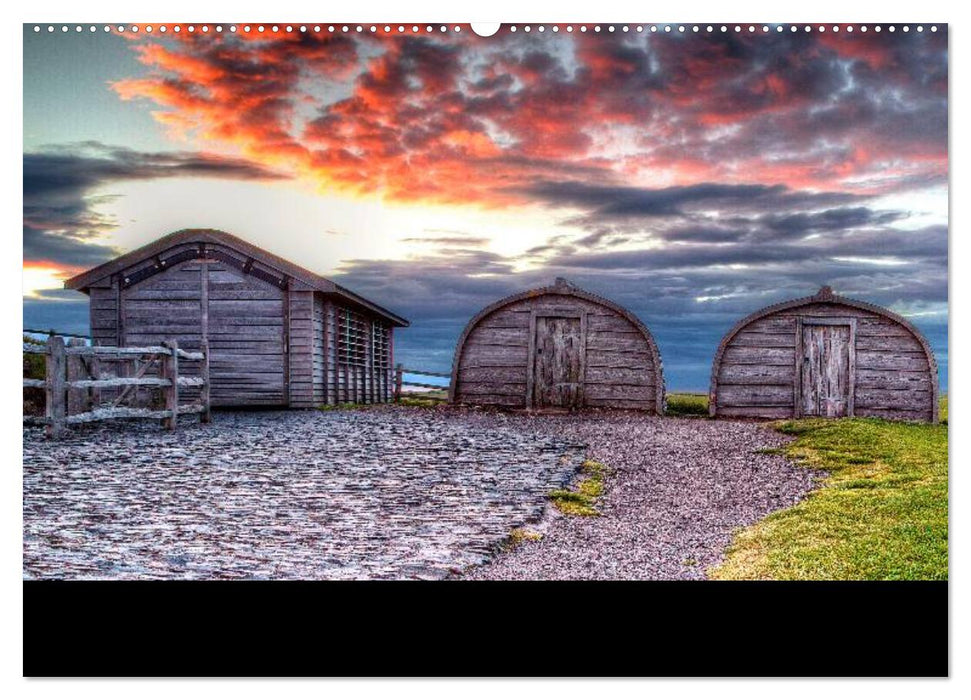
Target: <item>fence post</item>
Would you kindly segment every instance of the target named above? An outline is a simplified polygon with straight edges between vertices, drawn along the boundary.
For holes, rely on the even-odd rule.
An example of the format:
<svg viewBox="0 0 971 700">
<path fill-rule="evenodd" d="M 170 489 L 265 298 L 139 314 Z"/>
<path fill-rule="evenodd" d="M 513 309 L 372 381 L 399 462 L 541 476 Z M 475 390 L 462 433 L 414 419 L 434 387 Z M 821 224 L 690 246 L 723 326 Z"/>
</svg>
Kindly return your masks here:
<svg viewBox="0 0 971 700">
<path fill-rule="evenodd" d="M 200 376 L 203 380 L 203 384 L 201 389 L 200 400 L 202 404 L 203 410 L 200 418 L 202 423 L 211 423 L 211 403 L 210 380 L 210 365 L 209 346 L 208 341 L 203 341 L 201 345 L 201 350 L 204 356 L 200 368 Z"/>
<path fill-rule="evenodd" d="M 164 387 L 165 401 L 165 410 L 169 412 L 169 416 L 163 420 L 163 425 L 166 429 L 173 430 L 177 429 L 178 419 L 179 398 L 178 371 L 179 360 L 178 353 L 178 342 L 174 338 L 162 344 L 170 350 L 170 353 L 162 355 L 161 367 L 162 376 L 170 381 L 170 386 Z"/>
<path fill-rule="evenodd" d="M 65 349 L 63 337 L 53 335 L 48 338 L 46 353 L 46 381 L 45 385 L 46 401 L 45 411 L 47 420 L 46 432 L 49 437 L 54 438 L 60 437 L 66 432 L 65 411 Z"/>
<path fill-rule="evenodd" d="M 403 365 L 399 363 L 395 367 L 394 401 L 399 402 L 401 397 L 403 380 Z"/>
<path fill-rule="evenodd" d="M 97 355 L 93 354 L 89 357 L 88 364 L 89 373 L 92 379 L 97 380 L 101 379 L 101 364 Z M 100 388 L 92 387 L 89 392 L 88 399 L 88 410 L 95 410 L 101 405 L 102 393 Z"/>
<path fill-rule="evenodd" d="M 66 415 L 74 415 L 83 412 L 85 408 L 87 390 L 67 387 L 67 404 Z M 67 379 L 69 383 L 83 378 L 84 370 L 83 357 L 79 355 L 66 355 L 66 363 Z M 79 347 L 84 345 L 84 341 L 78 338 L 69 338 L 66 343 L 67 347 Z"/>
</svg>

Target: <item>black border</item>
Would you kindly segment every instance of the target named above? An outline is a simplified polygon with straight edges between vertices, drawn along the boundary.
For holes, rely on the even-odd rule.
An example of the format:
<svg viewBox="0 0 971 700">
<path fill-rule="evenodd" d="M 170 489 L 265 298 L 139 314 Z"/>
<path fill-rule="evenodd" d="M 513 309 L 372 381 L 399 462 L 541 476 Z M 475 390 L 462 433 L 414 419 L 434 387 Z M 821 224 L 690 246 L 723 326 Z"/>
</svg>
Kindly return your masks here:
<svg viewBox="0 0 971 700">
<path fill-rule="evenodd" d="M 946 676 L 948 672 L 948 582 L 299 582 L 106 582 L 24 581 L 24 676 L 135 676 L 542 677 L 737 677 Z"/>
</svg>

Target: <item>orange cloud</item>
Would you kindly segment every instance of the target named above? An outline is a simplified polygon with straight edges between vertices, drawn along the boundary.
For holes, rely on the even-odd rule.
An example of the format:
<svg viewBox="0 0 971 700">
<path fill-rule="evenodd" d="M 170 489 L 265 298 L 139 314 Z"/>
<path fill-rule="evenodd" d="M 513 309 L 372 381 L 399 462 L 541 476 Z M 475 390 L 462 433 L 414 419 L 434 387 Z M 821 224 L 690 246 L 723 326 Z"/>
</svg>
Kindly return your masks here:
<svg viewBox="0 0 971 700">
<path fill-rule="evenodd" d="M 861 188 L 868 177 L 879 174 L 893 154 L 913 161 L 907 177 L 934 177 L 946 171 L 946 108 L 940 104 L 941 73 L 946 85 L 946 35 L 924 36 L 904 54 L 893 48 L 895 37 L 872 35 L 753 36 L 567 35 L 528 36 L 504 32 L 488 42 L 469 35 L 308 33 L 192 35 L 182 32 L 177 38 L 142 35 L 132 48 L 152 73 L 147 77 L 119 81 L 112 86 L 124 100 L 145 99 L 160 107 L 155 118 L 181 136 L 291 172 L 326 187 L 365 195 L 497 206 L 524 199 L 516 193 L 537 178 L 693 183 L 708 181 L 777 183 L 818 189 Z M 609 134 L 626 128 L 633 135 L 620 146 Z M 888 108 L 880 106 L 884 96 L 898 100 Z"/>
</svg>

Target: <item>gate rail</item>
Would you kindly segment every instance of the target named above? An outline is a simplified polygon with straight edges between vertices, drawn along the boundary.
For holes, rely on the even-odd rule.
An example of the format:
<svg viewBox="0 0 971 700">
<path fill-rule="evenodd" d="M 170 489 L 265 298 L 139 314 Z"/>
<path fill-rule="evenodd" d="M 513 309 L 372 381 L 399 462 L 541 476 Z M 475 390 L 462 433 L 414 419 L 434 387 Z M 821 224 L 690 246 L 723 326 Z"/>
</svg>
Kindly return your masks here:
<svg viewBox="0 0 971 700">
<path fill-rule="evenodd" d="M 180 414 L 199 414 L 202 422 L 211 423 L 209 357 L 208 344 L 203 343 L 201 352 L 190 352 L 179 348 L 176 339 L 168 340 L 161 346 L 136 347 L 88 346 L 79 343 L 66 345 L 62 336 L 51 335 L 45 344 L 24 343 L 24 353 L 45 355 L 45 379 L 23 379 L 23 388 L 42 388 L 46 392 L 45 417 L 25 417 L 25 421 L 45 424 L 48 436 L 57 438 L 67 433 L 67 426 L 117 418 L 146 418 L 162 420 L 164 428 L 176 430 Z M 160 388 L 164 397 L 164 409 L 158 410 L 148 406 L 124 405 L 126 399 L 137 403 L 140 387 Z M 134 370 L 132 377 L 102 372 L 103 363 L 132 363 Z M 201 362 L 199 376 L 180 376 L 179 360 Z M 200 388 L 199 400 L 191 404 L 179 404 L 181 388 Z M 103 393 L 115 395 L 109 401 L 102 403 Z"/>
<path fill-rule="evenodd" d="M 403 387 L 416 387 L 435 390 L 441 390 L 447 393 L 449 389 L 449 384 L 444 385 L 409 381 L 404 381 L 404 373 L 422 376 L 446 378 L 451 380 L 451 373 L 446 373 L 404 368 L 402 364 L 398 364 L 395 368 L 394 401 L 400 401 L 403 391 Z M 430 400 L 440 400 L 444 401 L 448 399 L 436 397 L 426 397 L 422 394 L 422 398 L 427 398 Z"/>
</svg>

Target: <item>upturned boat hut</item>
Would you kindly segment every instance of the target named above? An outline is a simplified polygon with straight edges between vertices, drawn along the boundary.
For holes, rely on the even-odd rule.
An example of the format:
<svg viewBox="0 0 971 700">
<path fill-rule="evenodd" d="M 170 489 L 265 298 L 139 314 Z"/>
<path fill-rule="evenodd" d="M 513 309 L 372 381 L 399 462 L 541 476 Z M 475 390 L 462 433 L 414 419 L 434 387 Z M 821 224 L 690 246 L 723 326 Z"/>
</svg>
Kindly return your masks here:
<svg viewBox="0 0 971 700">
<path fill-rule="evenodd" d="M 863 416 L 934 422 L 938 419 L 938 385 L 936 360 L 925 338 L 910 322 L 885 308 L 835 295 L 829 287 L 823 287 L 816 295 L 775 304 L 754 313 L 739 322 L 721 341 L 713 362 L 709 401 L 710 416 L 770 418 Z"/>
<path fill-rule="evenodd" d="M 587 407 L 635 409 L 660 414 L 664 408 L 664 385 L 660 355 L 652 335 L 637 317 L 612 301 L 583 290 L 560 278 L 552 285 L 516 294 L 498 301 L 482 310 L 469 322 L 459 340 L 453 362 L 450 395 L 452 403 L 495 406 L 512 409 L 575 409 Z"/>
</svg>

